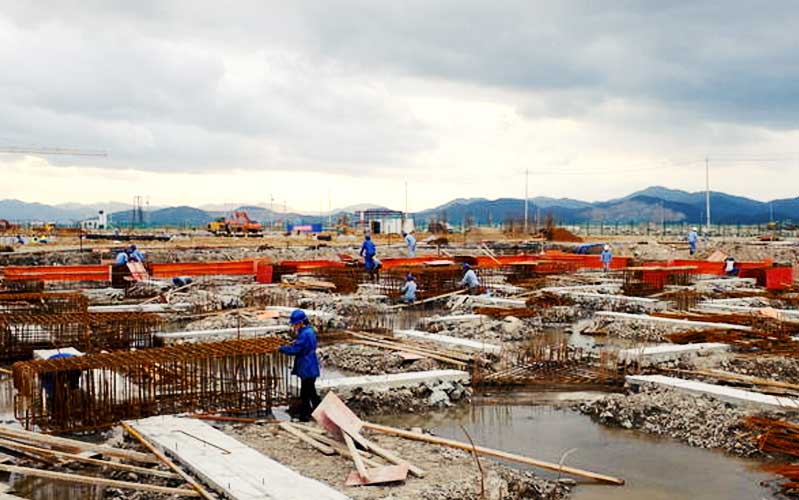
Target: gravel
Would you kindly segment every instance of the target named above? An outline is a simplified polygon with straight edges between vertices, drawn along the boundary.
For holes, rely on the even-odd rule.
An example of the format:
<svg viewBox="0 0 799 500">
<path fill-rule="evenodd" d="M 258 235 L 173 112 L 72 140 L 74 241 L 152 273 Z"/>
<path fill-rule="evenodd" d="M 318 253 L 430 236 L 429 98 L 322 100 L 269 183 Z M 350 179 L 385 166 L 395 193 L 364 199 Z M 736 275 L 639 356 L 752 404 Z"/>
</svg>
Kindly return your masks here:
<svg viewBox="0 0 799 500">
<path fill-rule="evenodd" d="M 398 353 L 367 346 L 340 344 L 323 347 L 319 349 L 319 354 L 324 364 L 343 370 L 360 374 L 368 374 L 373 375 L 380 374 L 441 369 L 441 365 L 437 361 L 427 358 L 416 360 L 406 360 Z"/>
</svg>

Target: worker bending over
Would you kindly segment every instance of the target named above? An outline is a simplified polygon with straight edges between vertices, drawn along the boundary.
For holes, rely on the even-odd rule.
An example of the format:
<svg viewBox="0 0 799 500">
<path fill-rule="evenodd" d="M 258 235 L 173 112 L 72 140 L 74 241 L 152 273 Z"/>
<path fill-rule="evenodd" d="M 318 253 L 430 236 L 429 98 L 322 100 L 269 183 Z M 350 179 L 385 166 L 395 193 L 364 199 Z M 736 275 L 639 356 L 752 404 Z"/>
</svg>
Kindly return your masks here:
<svg viewBox="0 0 799 500">
<path fill-rule="evenodd" d="M 468 289 L 469 294 L 474 295 L 479 294 L 479 289 L 480 285 L 479 281 L 475 272 L 468 263 L 463 263 L 463 269 L 465 272 L 462 280 L 458 284 L 459 287 L 463 287 Z"/>
<path fill-rule="evenodd" d="M 410 272 L 406 276 L 406 281 L 404 285 L 400 291 L 403 295 L 402 298 L 403 302 L 409 304 L 413 303 L 416 299 L 417 285 L 414 277 Z"/>
<path fill-rule="evenodd" d="M 689 245 L 690 255 L 694 255 L 696 253 L 697 247 L 698 236 L 697 231 L 698 231 L 697 227 L 692 227 L 691 231 L 688 234 L 687 238 Z"/>
<path fill-rule="evenodd" d="M 416 257 L 416 247 L 417 243 L 416 239 L 412 233 L 407 233 L 403 232 L 402 234 L 404 238 L 406 245 L 407 245 L 408 257 Z"/>
<path fill-rule="evenodd" d="M 127 250 L 126 250 L 118 252 L 115 259 L 115 264 L 118 265 L 124 265 L 128 264 L 129 260 L 129 256 Z"/>
<path fill-rule="evenodd" d="M 128 249 L 129 260 L 133 262 L 138 262 L 143 263 L 145 260 L 143 252 L 140 251 L 135 244 L 131 244 Z"/>
<path fill-rule="evenodd" d="M 375 271 L 377 267 L 377 263 L 375 261 L 376 251 L 376 247 L 369 234 L 366 234 L 360 250 L 360 254 L 364 259 L 364 264 L 367 271 L 371 274 Z"/>
<path fill-rule="evenodd" d="M 600 259 L 602 263 L 604 272 L 609 272 L 611 268 L 611 264 L 613 256 L 610 246 L 606 244 L 603 249 L 600 255 Z"/>
<path fill-rule="evenodd" d="M 293 327 L 296 337 L 292 344 L 278 347 L 281 352 L 287 355 L 295 356 L 295 362 L 291 373 L 301 379 L 300 397 L 302 401 L 298 418 L 303 422 L 309 421 L 314 408 L 319 405 L 321 400 L 316 390 L 315 383 L 320 374 L 319 364 L 316 351 L 317 345 L 317 338 L 315 329 L 311 326 L 306 313 L 300 309 L 296 309 L 290 314 L 289 324 Z"/>
</svg>

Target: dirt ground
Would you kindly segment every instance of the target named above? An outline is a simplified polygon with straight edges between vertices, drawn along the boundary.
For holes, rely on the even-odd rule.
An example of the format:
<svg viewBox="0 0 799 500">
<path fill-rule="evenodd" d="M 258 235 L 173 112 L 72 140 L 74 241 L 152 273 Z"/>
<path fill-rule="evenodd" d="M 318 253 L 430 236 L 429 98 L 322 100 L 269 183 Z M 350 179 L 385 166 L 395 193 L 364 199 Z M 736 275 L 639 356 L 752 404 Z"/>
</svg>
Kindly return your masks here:
<svg viewBox="0 0 799 500">
<path fill-rule="evenodd" d="M 348 474 L 355 469 L 352 460 L 337 455 L 326 456 L 304 443 L 279 430 L 276 426 L 255 426 L 251 425 L 225 429 L 228 433 L 250 446 L 301 474 L 324 482 L 354 499 L 431 500 L 454 500 L 479 498 L 480 484 L 480 474 L 473 457 L 467 452 L 380 434 L 364 433 L 370 440 L 390 450 L 427 472 L 424 478 L 409 477 L 404 483 L 397 484 L 349 487 L 344 484 Z M 481 462 L 485 472 L 486 499 L 534 498 L 562 499 L 569 493 L 566 486 L 511 469 L 481 458 Z"/>
</svg>

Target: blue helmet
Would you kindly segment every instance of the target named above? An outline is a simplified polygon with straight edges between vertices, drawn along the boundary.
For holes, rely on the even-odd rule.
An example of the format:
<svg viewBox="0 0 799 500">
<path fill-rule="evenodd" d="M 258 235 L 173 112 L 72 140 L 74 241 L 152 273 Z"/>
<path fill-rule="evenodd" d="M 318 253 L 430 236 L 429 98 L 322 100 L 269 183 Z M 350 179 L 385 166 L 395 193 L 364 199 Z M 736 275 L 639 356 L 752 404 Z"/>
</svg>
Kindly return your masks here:
<svg viewBox="0 0 799 500">
<path fill-rule="evenodd" d="M 289 324 L 293 326 L 302 323 L 307 322 L 308 319 L 306 314 L 303 310 L 299 309 L 295 309 L 290 315 Z"/>
<path fill-rule="evenodd" d="M 414 278 L 413 274 L 409 273 L 406 276 L 406 281 L 410 281 L 414 280 Z"/>
<path fill-rule="evenodd" d="M 370 240 L 371 239 L 371 235 L 367 234 L 366 233 L 365 238 L 366 240 Z"/>
<path fill-rule="evenodd" d="M 468 263 L 464 262 L 462 266 L 464 270 L 466 270 L 470 268 L 470 265 Z"/>
</svg>

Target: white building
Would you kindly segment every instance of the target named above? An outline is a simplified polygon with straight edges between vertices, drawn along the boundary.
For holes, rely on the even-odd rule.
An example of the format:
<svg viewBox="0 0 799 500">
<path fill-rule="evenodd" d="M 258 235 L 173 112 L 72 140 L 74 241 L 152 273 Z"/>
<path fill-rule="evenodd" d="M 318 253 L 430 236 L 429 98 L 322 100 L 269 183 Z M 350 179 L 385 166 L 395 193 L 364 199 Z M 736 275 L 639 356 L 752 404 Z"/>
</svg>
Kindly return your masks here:
<svg viewBox="0 0 799 500">
<path fill-rule="evenodd" d="M 358 227 L 373 234 L 400 234 L 403 232 L 409 232 L 415 230 L 414 219 L 399 211 L 380 209 L 370 209 L 360 212 L 360 218 L 358 222 Z"/>
<path fill-rule="evenodd" d="M 85 220 L 80 223 L 82 229 L 87 230 L 95 230 L 108 229 L 108 217 L 104 210 L 100 210 L 97 217 L 90 219 Z"/>
</svg>

